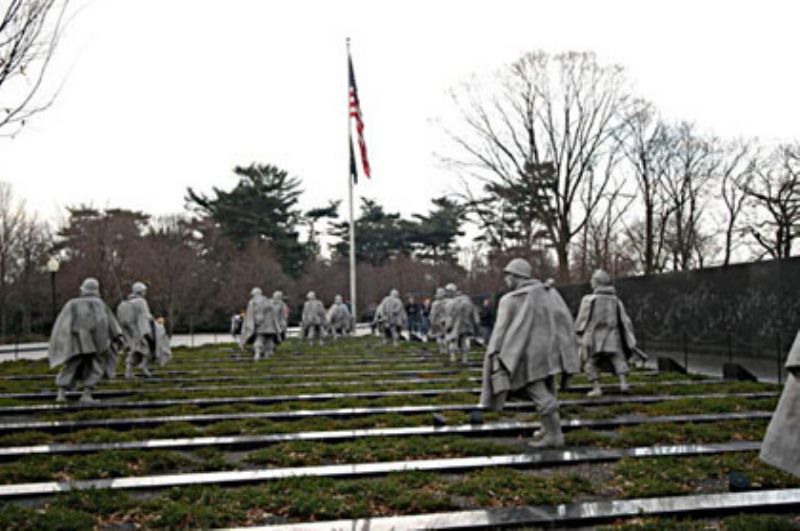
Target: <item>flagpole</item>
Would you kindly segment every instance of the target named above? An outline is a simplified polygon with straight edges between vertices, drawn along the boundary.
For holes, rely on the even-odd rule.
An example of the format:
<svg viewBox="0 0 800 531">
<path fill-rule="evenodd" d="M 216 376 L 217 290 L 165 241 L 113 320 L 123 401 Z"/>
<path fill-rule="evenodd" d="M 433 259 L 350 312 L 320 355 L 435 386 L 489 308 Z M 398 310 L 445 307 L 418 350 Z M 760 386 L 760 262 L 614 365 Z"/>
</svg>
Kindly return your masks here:
<svg viewBox="0 0 800 531">
<path fill-rule="evenodd" d="M 357 323 L 358 319 L 356 300 L 356 257 L 355 234 L 354 205 L 354 186 L 353 177 L 351 173 L 350 162 L 348 162 L 348 168 L 347 175 L 349 191 L 349 255 L 350 277 L 350 308 L 353 319 L 354 328 Z M 347 117 L 349 149 L 352 150 L 351 129 L 351 121 L 349 107 Z M 346 42 L 348 61 L 350 56 L 350 39 L 348 36 Z M 355 334 L 355 327 L 353 331 Z"/>
</svg>

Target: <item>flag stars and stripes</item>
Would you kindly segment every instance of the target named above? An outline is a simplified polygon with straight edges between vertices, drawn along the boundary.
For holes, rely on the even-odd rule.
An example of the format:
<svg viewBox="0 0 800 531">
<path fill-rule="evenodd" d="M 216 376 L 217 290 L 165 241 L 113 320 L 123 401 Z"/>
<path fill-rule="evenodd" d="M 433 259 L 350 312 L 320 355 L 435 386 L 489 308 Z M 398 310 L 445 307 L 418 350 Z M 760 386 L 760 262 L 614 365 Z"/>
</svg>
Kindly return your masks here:
<svg viewBox="0 0 800 531">
<path fill-rule="evenodd" d="M 351 119 L 354 119 L 356 126 L 357 139 L 363 171 L 368 178 L 371 177 L 371 172 L 367 154 L 367 149 L 364 136 L 364 123 L 359 100 L 352 60 L 348 52 L 349 82 L 349 115 Z M 352 146 L 352 136 L 350 139 L 351 163 L 351 171 L 354 182 L 357 182 L 357 175 Z"/>
</svg>

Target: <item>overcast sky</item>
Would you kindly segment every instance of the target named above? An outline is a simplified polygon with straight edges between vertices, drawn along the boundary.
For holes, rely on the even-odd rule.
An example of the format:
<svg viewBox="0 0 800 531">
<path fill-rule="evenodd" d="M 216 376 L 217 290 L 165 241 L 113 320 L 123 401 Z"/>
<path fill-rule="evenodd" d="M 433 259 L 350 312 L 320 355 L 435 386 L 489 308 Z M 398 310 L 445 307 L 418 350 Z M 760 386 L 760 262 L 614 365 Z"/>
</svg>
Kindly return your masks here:
<svg viewBox="0 0 800 531">
<path fill-rule="evenodd" d="M 427 211 L 429 199 L 457 185 L 455 177 L 438 167 L 434 154 L 444 137 L 432 120 L 451 107 L 447 90 L 475 73 L 488 73 L 534 49 L 596 51 L 602 61 L 625 65 L 638 93 L 656 103 L 667 117 L 696 121 L 701 128 L 726 136 L 758 136 L 766 140 L 796 138 L 800 118 L 797 20 L 795 2 L 603 1 L 437 1 L 372 2 L 232 0 L 75 0 L 76 13 L 51 72 L 50 81 L 66 83 L 54 107 L 37 117 L 16 139 L 0 140 L 0 179 L 10 182 L 19 196 L 46 218 L 56 219 L 65 207 L 82 203 L 139 209 L 155 214 L 180 213 L 187 185 L 202 190 L 233 187 L 232 167 L 257 162 L 276 164 L 303 180 L 305 208 L 325 204 L 328 199 L 345 199 L 347 178 L 347 90 L 345 38 L 350 35 L 374 179 L 359 185 L 357 191 L 405 214 Z"/>
</svg>

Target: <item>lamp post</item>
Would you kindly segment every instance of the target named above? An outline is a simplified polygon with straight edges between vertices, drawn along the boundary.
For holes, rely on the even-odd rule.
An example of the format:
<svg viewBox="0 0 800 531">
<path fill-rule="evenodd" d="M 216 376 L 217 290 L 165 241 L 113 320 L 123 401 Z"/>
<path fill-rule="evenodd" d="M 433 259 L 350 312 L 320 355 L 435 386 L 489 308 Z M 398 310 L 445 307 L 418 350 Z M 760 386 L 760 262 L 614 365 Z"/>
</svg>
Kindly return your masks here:
<svg viewBox="0 0 800 531">
<path fill-rule="evenodd" d="M 55 257 L 51 257 L 47 263 L 47 269 L 50 274 L 51 284 L 51 326 L 55 324 L 56 314 L 56 274 L 59 270 L 60 264 L 59 260 Z"/>
</svg>

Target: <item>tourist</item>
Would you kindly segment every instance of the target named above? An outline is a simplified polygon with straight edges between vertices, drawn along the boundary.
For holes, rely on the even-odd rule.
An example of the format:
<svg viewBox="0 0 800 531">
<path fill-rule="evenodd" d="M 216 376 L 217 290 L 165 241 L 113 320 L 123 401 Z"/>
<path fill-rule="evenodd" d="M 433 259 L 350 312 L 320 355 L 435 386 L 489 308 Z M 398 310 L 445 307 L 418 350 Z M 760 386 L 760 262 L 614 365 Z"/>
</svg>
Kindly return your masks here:
<svg viewBox="0 0 800 531">
<path fill-rule="evenodd" d="M 488 298 L 484 298 L 482 302 L 479 314 L 479 326 L 480 336 L 484 344 L 484 346 L 487 345 L 494 325 L 495 317 L 495 313 L 492 300 Z"/>
<path fill-rule="evenodd" d="M 414 295 L 409 295 L 405 307 L 405 311 L 407 316 L 409 333 L 418 335 L 420 331 L 421 306 L 415 301 Z"/>
</svg>

